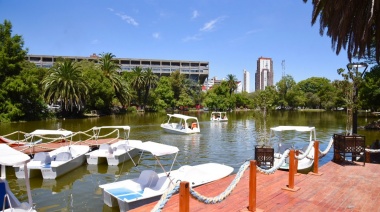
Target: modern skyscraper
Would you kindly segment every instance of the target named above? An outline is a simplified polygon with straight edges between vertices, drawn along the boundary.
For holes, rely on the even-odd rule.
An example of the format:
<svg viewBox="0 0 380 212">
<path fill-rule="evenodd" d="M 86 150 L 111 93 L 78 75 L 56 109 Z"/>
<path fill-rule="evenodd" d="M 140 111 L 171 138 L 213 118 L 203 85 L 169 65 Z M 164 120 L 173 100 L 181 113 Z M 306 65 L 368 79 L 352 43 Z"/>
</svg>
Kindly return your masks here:
<svg viewBox="0 0 380 212">
<path fill-rule="evenodd" d="M 242 91 L 244 92 L 248 92 L 249 94 L 250 90 L 250 73 L 246 70 L 244 68 L 243 73 L 243 87 Z"/>
<path fill-rule="evenodd" d="M 268 86 L 272 86 L 273 84 L 274 73 L 273 72 L 273 62 L 271 58 L 267 58 L 261 57 L 257 60 L 257 70 L 255 74 L 255 90 L 265 90 L 265 87 Z"/>
</svg>

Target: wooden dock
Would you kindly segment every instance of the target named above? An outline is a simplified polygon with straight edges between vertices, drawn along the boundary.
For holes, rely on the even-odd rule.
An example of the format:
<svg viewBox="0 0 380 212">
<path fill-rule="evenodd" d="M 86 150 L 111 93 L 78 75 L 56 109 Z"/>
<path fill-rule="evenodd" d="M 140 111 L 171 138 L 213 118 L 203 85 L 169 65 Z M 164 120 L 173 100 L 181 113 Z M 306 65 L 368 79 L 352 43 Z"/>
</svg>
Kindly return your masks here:
<svg viewBox="0 0 380 212">
<path fill-rule="evenodd" d="M 366 163 L 365 166 L 360 162 L 353 164 L 338 164 L 331 161 L 319 168 L 318 173 L 323 174 L 319 176 L 308 174 L 302 174 L 295 177 L 295 186 L 301 188 L 296 192 L 283 190 L 289 183 L 289 173 L 285 171 L 277 171 L 271 175 L 265 175 L 257 172 L 257 194 L 256 208 L 265 211 L 380 211 L 379 201 L 380 197 L 380 164 L 376 164 Z M 235 211 L 248 211 L 249 181 L 249 169 L 245 171 L 240 181 L 232 192 L 226 199 L 219 203 L 215 204 L 207 204 L 200 202 L 194 198 L 190 198 L 190 211 L 199 212 L 205 211 L 210 212 L 224 211 L 228 212 Z M 213 197 L 218 195 L 228 187 L 235 177 L 235 174 L 220 180 L 193 189 L 204 196 Z M 177 193 L 168 201 L 162 211 L 164 212 L 179 211 L 179 197 Z M 132 210 L 133 212 L 148 211 L 154 208 L 157 202 L 154 202 Z"/>
<path fill-rule="evenodd" d="M 110 138 L 108 139 L 87 140 L 85 141 L 77 141 L 69 142 L 71 141 L 58 142 L 42 143 L 34 145 L 29 147 L 24 145 L 19 146 L 15 145 L 11 147 L 26 154 L 28 154 L 32 155 L 39 152 L 48 152 L 63 146 L 67 146 L 71 144 L 80 145 L 86 145 L 92 148 L 98 147 L 102 144 L 106 144 L 105 143 L 111 144 L 116 142 L 120 140 L 121 139 Z"/>
</svg>

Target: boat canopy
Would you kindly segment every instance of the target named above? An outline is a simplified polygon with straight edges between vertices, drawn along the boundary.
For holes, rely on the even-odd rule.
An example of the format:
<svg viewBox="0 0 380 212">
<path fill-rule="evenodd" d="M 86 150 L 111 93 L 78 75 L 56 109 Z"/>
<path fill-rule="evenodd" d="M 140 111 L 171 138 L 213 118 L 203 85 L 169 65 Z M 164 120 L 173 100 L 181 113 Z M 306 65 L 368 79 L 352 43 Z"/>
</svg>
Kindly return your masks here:
<svg viewBox="0 0 380 212">
<path fill-rule="evenodd" d="M 170 118 L 173 117 L 179 118 L 187 120 L 188 119 L 197 119 L 197 117 L 189 116 L 181 114 L 167 114 Z"/>
<path fill-rule="evenodd" d="M 10 166 L 21 165 L 26 163 L 32 159 L 26 154 L 16 150 L 10 147 L 6 144 L 0 144 L 0 164 L 6 166 Z"/>
<path fill-rule="evenodd" d="M 65 137 L 70 135 L 74 133 L 72 131 L 62 130 L 36 130 L 28 134 L 31 135 L 58 135 L 63 136 Z"/>
<path fill-rule="evenodd" d="M 130 144 L 131 147 L 136 148 L 141 150 L 150 152 L 152 155 L 156 156 L 160 156 L 178 153 L 179 151 L 179 149 L 177 147 L 169 145 L 149 141 L 138 144 Z"/>
</svg>

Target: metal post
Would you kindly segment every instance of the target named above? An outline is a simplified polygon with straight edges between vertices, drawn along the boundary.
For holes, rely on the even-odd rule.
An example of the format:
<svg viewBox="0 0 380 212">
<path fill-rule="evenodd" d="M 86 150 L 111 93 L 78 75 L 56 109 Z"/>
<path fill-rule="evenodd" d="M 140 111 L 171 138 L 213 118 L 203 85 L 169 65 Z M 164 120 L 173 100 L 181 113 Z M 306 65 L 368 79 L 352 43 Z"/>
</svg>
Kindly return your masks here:
<svg viewBox="0 0 380 212">
<path fill-rule="evenodd" d="M 357 113 L 358 93 L 359 88 L 358 81 L 358 80 L 362 80 L 363 76 L 367 69 L 368 65 L 367 63 L 362 62 L 360 63 L 351 63 L 347 64 L 347 67 L 349 72 L 353 71 L 355 73 L 350 77 L 352 77 L 353 89 L 353 93 L 354 91 L 353 97 L 352 120 L 352 134 L 357 134 Z M 359 76 L 359 68 L 364 68 L 364 70 Z"/>
</svg>

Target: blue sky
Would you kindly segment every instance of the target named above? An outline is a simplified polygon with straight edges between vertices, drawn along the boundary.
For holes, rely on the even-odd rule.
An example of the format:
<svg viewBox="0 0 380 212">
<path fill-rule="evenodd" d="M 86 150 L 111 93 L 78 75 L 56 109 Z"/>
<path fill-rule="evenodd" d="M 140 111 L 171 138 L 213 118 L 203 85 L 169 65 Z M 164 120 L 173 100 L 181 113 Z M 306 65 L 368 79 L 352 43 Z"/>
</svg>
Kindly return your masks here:
<svg viewBox="0 0 380 212">
<path fill-rule="evenodd" d="M 239 80 L 243 80 L 243 68 L 251 73 L 251 91 L 254 91 L 254 76 L 257 66 L 257 59 L 262 56 L 272 58 L 274 65 L 274 82 L 280 81 L 283 71 L 282 60 L 285 60 L 284 72 L 294 78 L 296 82 L 312 77 L 325 77 L 331 80 L 342 79 L 337 73 L 337 68 L 345 68 L 348 62 L 346 51 L 342 50 L 338 57 L 331 47 L 331 38 L 319 35 L 319 24 L 311 25 L 312 2 L 305 3 L 301 0 L 266 0 L 262 1 L 246 0 L 155 0 L 135 0 L 131 1 L 111 0 L 35 0 L 31 1 L 11 0 L 0 0 L 0 19 L 2 24 L 5 19 L 12 21 L 13 34 L 22 35 L 29 54 L 65 56 L 89 56 L 94 53 L 112 52 L 116 57 L 128 58 L 209 61 L 210 65 L 209 77 L 223 78 L 233 73 Z"/>
</svg>

